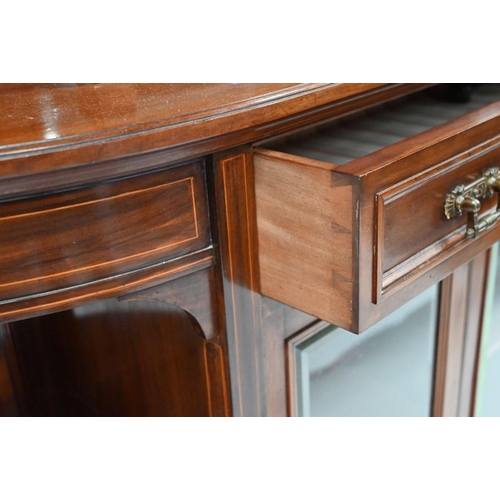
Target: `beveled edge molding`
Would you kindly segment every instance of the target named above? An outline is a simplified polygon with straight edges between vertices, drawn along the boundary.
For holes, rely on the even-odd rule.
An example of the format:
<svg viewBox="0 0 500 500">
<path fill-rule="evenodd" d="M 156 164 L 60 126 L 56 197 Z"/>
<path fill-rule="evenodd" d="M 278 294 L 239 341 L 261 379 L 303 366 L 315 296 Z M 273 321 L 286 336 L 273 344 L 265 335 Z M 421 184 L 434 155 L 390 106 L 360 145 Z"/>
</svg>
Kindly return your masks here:
<svg viewBox="0 0 500 500">
<path fill-rule="evenodd" d="M 300 344 L 314 336 L 322 330 L 333 326 L 329 323 L 322 320 L 318 320 L 285 340 L 286 348 L 286 354 L 285 359 L 286 363 L 287 385 L 287 406 L 288 416 L 293 417 L 298 417 L 298 388 L 296 383 L 298 372 L 294 351 Z"/>
<path fill-rule="evenodd" d="M 305 126 L 319 120 L 328 119 L 360 106 L 369 106 L 372 101 L 386 100 L 428 87 L 433 84 L 311 84 L 297 92 L 260 102 L 256 105 L 236 110 L 206 116 L 202 118 L 180 122 L 166 126 L 148 128 L 126 135 L 112 135 L 92 140 L 79 141 L 45 147 L 38 146 L 32 150 L 24 148 L 16 153 L 0 154 L 0 175 L 11 183 L 10 190 L 19 191 L 20 187 L 15 179 L 46 173 L 67 170 L 63 177 L 79 167 L 85 167 L 85 171 L 78 174 L 86 178 L 91 174 L 100 175 L 94 164 L 98 163 L 114 172 L 115 166 L 106 164 L 120 159 L 135 162 L 137 155 L 150 156 L 151 161 L 170 163 L 179 162 L 255 142 L 290 129 Z M 134 165 L 126 166 L 127 171 L 135 173 L 144 171 L 145 163 L 140 161 Z"/>
<path fill-rule="evenodd" d="M 116 297 L 138 290 L 144 287 L 150 287 L 166 281 L 175 279 L 214 265 L 213 247 L 209 247 L 166 262 L 162 262 L 113 276 L 56 290 L 0 301 L 0 322 L 9 322 L 72 308 L 86 302 Z"/>
<path fill-rule="evenodd" d="M 292 84 L 287 88 L 283 88 L 241 99 L 236 98 L 233 102 L 185 114 L 166 116 L 162 119 L 141 121 L 134 123 L 127 123 L 123 126 L 98 130 L 92 133 L 86 133 L 56 137 L 50 139 L 0 146 L 0 161 L 20 155 L 25 156 L 38 153 L 42 150 L 53 150 L 76 147 L 94 142 L 112 139 L 123 139 L 160 130 L 167 130 L 180 126 L 189 125 L 221 118 L 242 112 L 297 98 L 305 95 L 333 89 L 340 99 L 344 94 L 348 95 L 382 87 L 388 84 L 359 84 L 355 92 L 343 88 L 347 84 L 331 83 L 301 83 L 299 84 Z M 77 87 L 74 92 L 79 92 Z"/>
</svg>

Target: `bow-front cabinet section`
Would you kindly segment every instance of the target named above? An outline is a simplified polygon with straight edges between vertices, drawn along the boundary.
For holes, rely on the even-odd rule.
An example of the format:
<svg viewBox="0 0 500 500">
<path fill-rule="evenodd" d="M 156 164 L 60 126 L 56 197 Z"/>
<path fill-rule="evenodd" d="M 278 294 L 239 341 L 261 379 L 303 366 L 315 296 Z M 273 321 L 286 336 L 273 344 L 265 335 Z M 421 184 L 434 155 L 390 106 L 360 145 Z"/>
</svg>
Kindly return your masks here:
<svg viewBox="0 0 500 500">
<path fill-rule="evenodd" d="M 368 84 L 0 84 L 0 415 L 7 416 L 500 416 L 500 271 L 498 265 L 500 219 L 500 85 Z"/>
</svg>

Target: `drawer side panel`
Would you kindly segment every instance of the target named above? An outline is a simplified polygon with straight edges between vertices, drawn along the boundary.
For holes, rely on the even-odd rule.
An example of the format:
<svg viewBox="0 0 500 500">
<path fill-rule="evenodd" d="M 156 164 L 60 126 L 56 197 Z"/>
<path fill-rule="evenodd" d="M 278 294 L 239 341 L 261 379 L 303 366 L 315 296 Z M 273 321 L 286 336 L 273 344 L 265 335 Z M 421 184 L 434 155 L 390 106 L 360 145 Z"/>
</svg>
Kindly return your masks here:
<svg viewBox="0 0 500 500">
<path fill-rule="evenodd" d="M 316 168 L 281 160 L 271 152 L 254 154 L 261 292 L 267 296 L 318 317 L 345 327 L 351 327 L 353 314 L 353 292 L 355 277 L 353 266 L 354 223 L 353 214 L 353 187 L 348 179 L 324 168 Z"/>
</svg>

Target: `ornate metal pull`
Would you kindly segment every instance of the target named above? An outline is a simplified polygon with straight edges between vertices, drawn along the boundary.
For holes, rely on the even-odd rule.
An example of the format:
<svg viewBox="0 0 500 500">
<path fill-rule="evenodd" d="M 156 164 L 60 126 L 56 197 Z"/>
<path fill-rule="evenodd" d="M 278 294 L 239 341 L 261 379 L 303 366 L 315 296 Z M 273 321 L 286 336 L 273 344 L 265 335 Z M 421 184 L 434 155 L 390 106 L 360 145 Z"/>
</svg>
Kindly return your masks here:
<svg viewBox="0 0 500 500">
<path fill-rule="evenodd" d="M 466 238 L 476 238 L 480 233 L 494 225 L 500 218 L 500 176 L 500 171 L 499 167 L 493 167 L 486 170 L 482 177 L 470 184 L 457 186 L 451 192 L 446 195 L 443 207 L 443 211 L 445 216 L 448 220 L 462 215 L 463 211 L 467 213 L 468 219 L 466 234 Z M 496 211 L 479 218 L 478 213 L 481 207 L 480 199 L 491 197 L 496 192 L 498 197 Z"/>
</svg>

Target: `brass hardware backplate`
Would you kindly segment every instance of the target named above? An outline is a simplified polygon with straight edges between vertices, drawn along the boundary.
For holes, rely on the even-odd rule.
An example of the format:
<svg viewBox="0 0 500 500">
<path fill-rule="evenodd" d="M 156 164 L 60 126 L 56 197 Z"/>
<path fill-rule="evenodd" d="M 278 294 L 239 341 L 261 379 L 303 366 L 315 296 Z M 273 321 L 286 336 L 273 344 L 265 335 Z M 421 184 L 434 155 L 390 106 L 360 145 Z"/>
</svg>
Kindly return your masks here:
<svg viewBox="0 0 500 500">
<path fill-rule="evenodd" d="M 473 198 L 477 200 L 491 197 L 494 193 L 494 184 L 500 180 L 500 167 L 491 167 L 484 173 L 482 177 L 467 185 L 460 185 L 455 187 L 451 192 L 446 195 L 443 208 L 444 215 L 448 220 L 462 215 L 463 211 L 462 206 L 462 199 Z"/>
<path fill-rule="evenodd" d="M 485 171 L 482 177 L 467 185 L 459 185 L 446 195 L 443 206 L 443 213 L 447 220 L 461 216 L 465 211 L 468 215 L 468 224 L 466 237 L 477 237 L 479 233 L 495 224 L 500 218 L 500 198 L 499 198 L 496 211 L 481 218 L 478 217 L 478 213 L 481 207 L 480 199 L 488 198 L 500 192 L 500 167 L 492 167 Z"/>
</svg>

